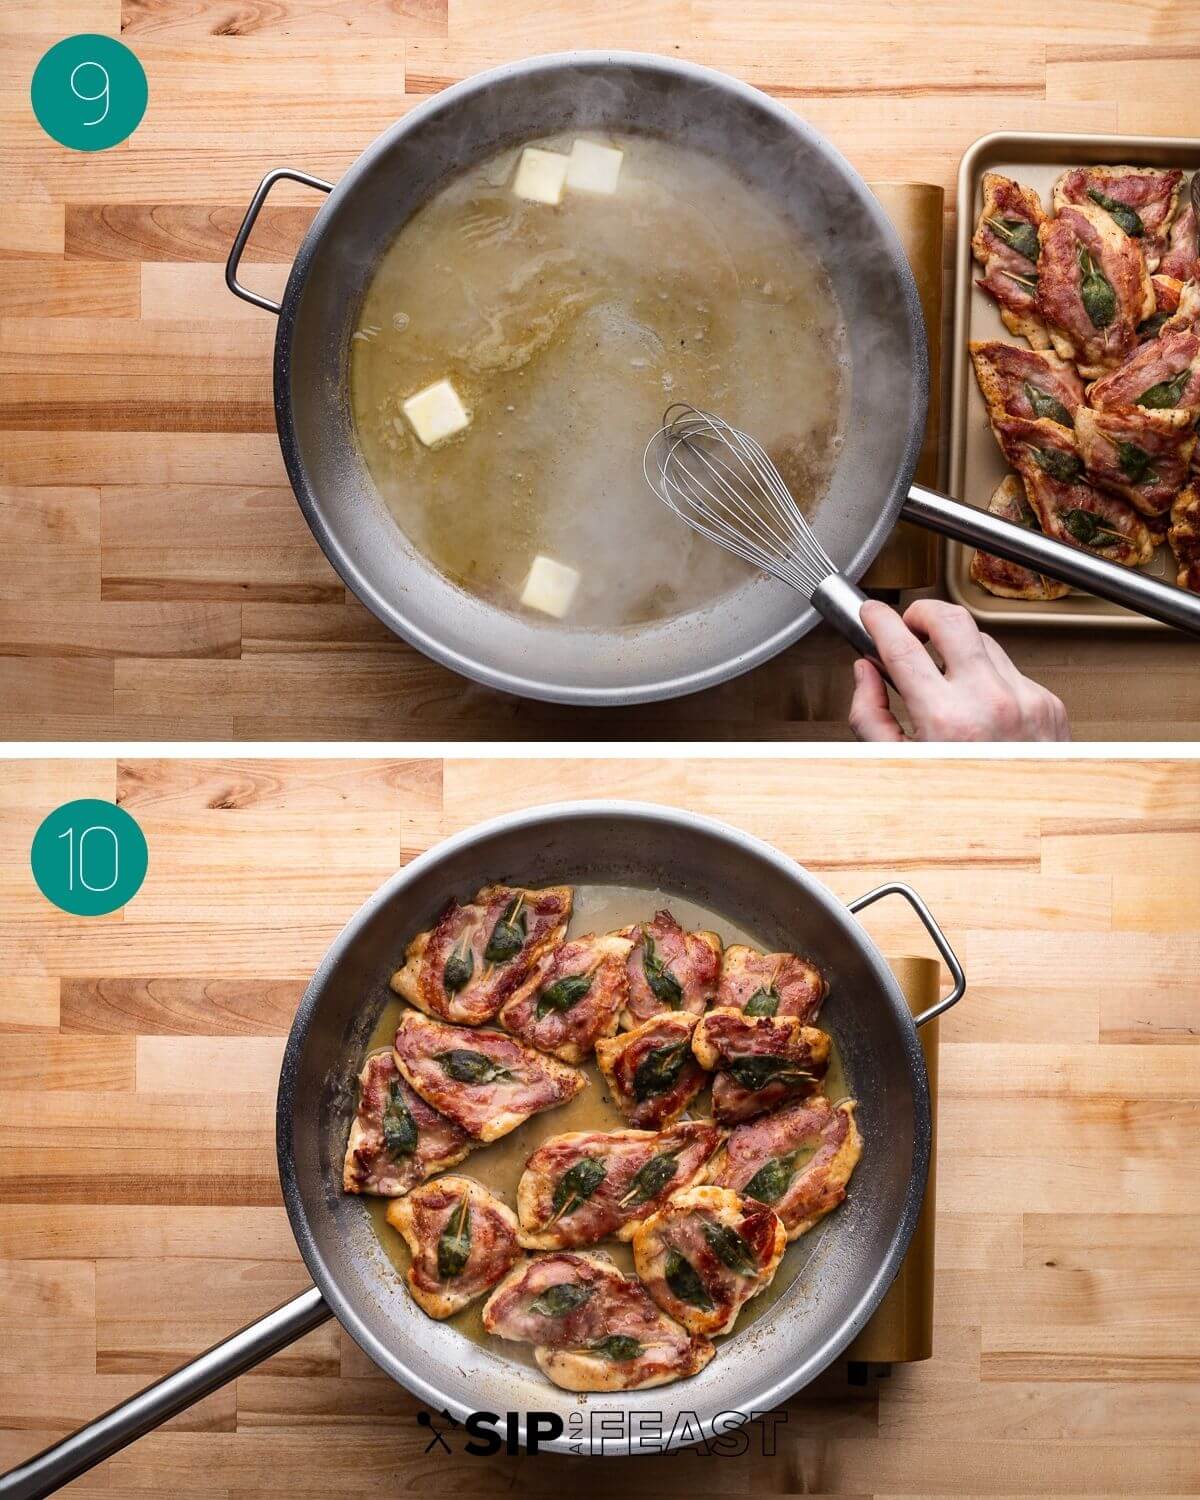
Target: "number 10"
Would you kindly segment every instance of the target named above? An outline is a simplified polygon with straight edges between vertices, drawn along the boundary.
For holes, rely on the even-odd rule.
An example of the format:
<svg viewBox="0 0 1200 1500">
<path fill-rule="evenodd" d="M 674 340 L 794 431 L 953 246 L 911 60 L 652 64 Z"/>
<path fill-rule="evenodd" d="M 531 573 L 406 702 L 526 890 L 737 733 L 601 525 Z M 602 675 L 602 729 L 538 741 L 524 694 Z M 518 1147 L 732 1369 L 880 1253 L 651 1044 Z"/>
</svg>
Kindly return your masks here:
<svg viewBox="0 0 1200 1500">
<path fill-rule="evenodd" d="M 119 844 L 116 833 L 112 828 L 102 825 L 92 825 L 80 834 L 76 848 L 74 827 L 68 829 L 58 836 L 68 841 L 68 889 L 74 891 L 77 873 L 80 886 L 91 892 L 102 893 L 113 889 L 117 883 L 119 872 Z M 105 834 L 112 840 L 112 878 L 105 884 L 93 884 L 85 874 L 85 849 L 87 837 L 92 834 Z M 100 873 L 94 867 L 99 854 L 92 854 L 93 876 Z"/>
<path fill-rule="evenodd" d="M 102 113 L 95 120 L 83 121 L 85 125 L 97 125 L 105 119 L 109 111 L 109 75 L 106 69 L 98 62 L 86 60 L 74 66 L 69 79 L 71 89 L 77 98 L 85 102 L 95 102 L 103 98 L 104 106 Z M 90 95 L 81 92 L 76 85 L 76 75 L 85 68 L 95 68 L 101 72 L 104 81 L 101 90 L 97 93 Z"/>
</svg>

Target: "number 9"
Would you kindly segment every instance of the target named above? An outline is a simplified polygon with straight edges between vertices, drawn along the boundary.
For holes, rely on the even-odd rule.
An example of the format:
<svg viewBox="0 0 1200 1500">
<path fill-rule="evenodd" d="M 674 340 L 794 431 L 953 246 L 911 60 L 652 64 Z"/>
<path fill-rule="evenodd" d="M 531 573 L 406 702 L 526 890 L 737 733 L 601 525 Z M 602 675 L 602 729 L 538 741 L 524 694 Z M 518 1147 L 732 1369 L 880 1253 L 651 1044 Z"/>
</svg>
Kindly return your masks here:
<svg viewBox="0 0 1200 1500">
<path fill-rule="evenodd" d="M 105 104 L 102 113 L 95 120 L 83 121 L 82 123 L 90 126 L 99 124 L 105 119 L 109 111 L 109 75 L 106 69 L 98 62 L 86 60 L 73 67 L 69 81 L 72 92 L 82 101 L 91 103 L 103 99 Z M 76 85 L 76 75 L 85 68 L 96 68 L 101 72 L 104 81 L 101 90 L 97 93 L 90 95 L 80 92 Z"/>
</svg>

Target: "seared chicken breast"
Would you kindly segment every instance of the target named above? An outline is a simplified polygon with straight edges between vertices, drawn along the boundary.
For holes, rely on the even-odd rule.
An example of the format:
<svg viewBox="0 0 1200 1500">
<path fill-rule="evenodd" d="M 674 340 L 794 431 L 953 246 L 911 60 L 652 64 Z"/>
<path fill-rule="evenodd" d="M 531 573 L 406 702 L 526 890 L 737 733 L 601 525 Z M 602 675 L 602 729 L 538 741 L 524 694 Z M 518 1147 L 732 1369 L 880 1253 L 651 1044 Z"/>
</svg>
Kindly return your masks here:
<svg viewBox="0 0 1200 1500">
<path fill-rule="evenodd" d="M 1174 307 L 1163 325 L 1162 332 L 1187 332 L 1200 333 L 1200 280 L 1193 280 L 1180 285 Z"/>
<path fill-rule="evenodd" d="M 1057 354 L 1064 360 L 1076 360 L 1081 376 L 1098 376 L 1119 366 L 1138 344 L 1138 326 L 1155 312 L 1155 295 L 1142 253 L 1136 243 L 1103 208 L 1064 204 L 1056 218 L 1044 222 L 1039 231 L 1041 251 L 1038 263 L 1037 303 Z"/>
<path fill-rule="evenodd" d="M 733 1009 L 715 1009 L 700 1019 L 692 1037 L 692 1050 L 703 1068 L 717 1071 L 712 1086 L 713 1117 L 719 1124 L 737 1124 L 798 1098 L 807 1098 L 818 1092 L 828 1064 L 830 1040 L 825 1032 L 803 1025 L 792 1016 L 753 1015 Z"/>
<path fill-rule="evenodd" d="M 1129 500 L 1145 515 L 1160 516 L 1168 512 L 1176 495 L 1186 482 L 1196 442 L 1192 413 L 1180 409 L 1154 410 L 1137 407 L 1105 411 L 1081 410 L 1076 421 L 1076 439 L 1088 480 L 1099 487 Z"/>
<path fill-rule="evenodd" d="M 710 1361 L 715 1351 L 709 1340 L 692 1335 L 657 1307 L 639 1280 L 624 1276 L 608 1257 L 599 1252 L 540 1255 L 517 1267 L 492 1294 L 483 1308 L 484 1328 L 501 1338 L 532 1343 L 537 1364 L 553 1383 L 569 1391 L 596 1392 L 644 1389 L 695 1374 Z"/>
<path fill-rule="evenodd" d="M 534 890 L 498 885 L 481 889 L 472 904 L 463 906 L 451 901 L 433 929 L 418 934 L 407 947 L 405 965 L 392 976 L 391 988 L 408 1002 L 436 1018 L 473 1026 L 490 1021 L 527 978 L 540 955 L 563 940 L 572 907 L 572 891 L 565 886 Z"/>
<path fill-rule="evenodd" d="M 847 1183 L 861 1155 L 862 1143 L 854 1118 L 855 1101 L 847 1100 L 832 1106 L 826 1098 L 816 1098 L 794 1104 L 734 1128 L 706 1171 L 704 1180 L 769 1205 L 784 1222 L 789 1241 L 806 1232 L 844 1200 Z"/>
<path fill-rule="evenodd" d="M 826 994 L 826 982 L 818 970 L 805 959 L 790 953 L 760 953 L 747 945 L 731 945 L 725 952 L 716 1002 L 718 1008 L 744 1010 L 750 1015 L 793 1016 L 806 1026 L 814 1019 Z"/>
<path fill-rule="evenodd" d="M 391 1048 L 368 1055 L 359 1077 L 359 1103 L 351 1128 L 344 1165 L 343 1184 L 345 1192 L 394 1197 L 407 1193 L 432 1175 L 462 1161 L 476 1144 L 460 1127 L 428 1105 L 401 1077 Z"/>
<path fill-rule="evenodd" d="M 664 1207 L 638 1226 L 632 1241 L 636 1272 L 657 1304 L 693 1334 L 710 1335 L 730 1332 L 744 1303 L 769 1286 L 787 1245 L 787 1231 L 777 1214 L 764 1204 L 717 1186 L 696 1186 L 675 1194 Z"/>
<path fill-rule="evenodd" d="M 1136 241 L 1151 272 L 1156 269 L 1167 246 L 1169 230 L 1176 211 L 1183 174 L 1180 169 L 1125 166 L 1077 167 L 1064 172 L 1053 185 L 1053 203 L 1056 213 L 1066 204 L 1093 205 L 1105 211 L 1127 235 Z"/>
<path fill-rule="evenodd" d="M 1039 310 L 1037 297 L 1039 246 L 1038 233 L 1046 214 L 1037 193 L 998 173 L 984 173 L 982 185 L 983 203 L 972 241 L 972 252 L 985 271 L 976 284 L 997 302 L 1002 321 L 1011 333 L 1026 339 L 1034 349 L 1048 348 L 1051 341 Z"/>
<path fill-rule="evenodd" d="M 633 1130 L 571 1132 L 549 1138 L 531 1154 L 517 1188 L 517 1205 L 523 1246 L 533 1249 L 554 1249 L 590 1245 L 612 1235 L 628 1241 L 638 1223 L 650 1215 L 674 1192 L 695 1180 L 717 1147 L 720 1132 L 708 1121 L 683 1121 L 661 1132 Z"/>
<path fill-rule="evenodd" d="M 388 1205 L 387 1220 L 406 1240 L 413 1259 L 405 1277 L 412 1296 L 428 1315 L 438 1320 L 449 1317 L 497 1285 L 523 1255 L 517 1239 L 518 1221 L 511 1209 L 479 1183 L 465 1176 L 445 1175 Z"/>
<path fill-rule="evenodd" d="M 1074 425 L 1074 414 L 1084 403 L 1084 386 L 1074 368 L 1051 351 L 1037 351 L 995 340 L 970 342 L 969 348 L 977 381 L 991 416 L 1006 414 L 1030 418 L 1047 418 L 1069 428 Z"/>
<path fill-rule="evenodd" d="M 499 1015 L 500 1024 L 527 1042 L 570 1063 L 581 1063 L 591 1054 L 598 1039 L 615 1033 L 630 990 L 627 963 L 633 944 L 629 939 L 615 935 L 598 936 L 589 935 L 562 942 L 539 958 L 530 977 L 504 1006 Z"/>
<path fill-rule="evenodd" d="M 500 1031 L 454 1027 L 411 1011 L 402 1016 L 395 1038 L 395 1059 L 405 1079 L 419 1096 L 476 1140 L 487 1142 L 505 1135 L 533 1115 L 566 1102 L 587 1085 L 585 1075 Z"/>
<path fill-rule="evenodd" d="M 1165 327 L 1157 338 L 1143 344 L 1120 368 L 1089 386 L 1088 395 L 1090 405 L 1100 410 L 1139 406 L 1154 410 L 1183 409 L 1195 416 L 1200 413 L 1200 330 L 1190 327 Z"/>
<path fill-rule="evenodd" d="M 660 910 L 651 921 L 632 925 L 619 934 L 633 943 L 629 958 L 629 998 L 620 1024 L 628 1030 L 655 1016 L 680 1011 L 699 1015 L 714 998 L 720 971 L 722 943 L 716 932 L 686 932 L 668 910 Z"/>
<path fill-rule="evenodd" d="M 667 1012 L 615 1037 L 596 1042 L 596 1059 L 615 1102 L 630 1125 L 644 1129 L 661 1129 L 677 1120 L 707 1083 L 707 1075 L 692 1054 L 691 1040 L 698 1018 L 687 1012 Z"/>
<path fill-rule="evenodd" d="M 1061 598 L 1070 593 L 1070 587 L 1017 563 L 1013 563 L 977 549 L 972 556 L 969 572 L 971 580 L 992 594 L 1002 597 L 1042 601 Z M 1007 475 L 992 495 L 988 508 L 991 513 L 1030 530 L 1040 530 L 1037 519 L 1027 501 L 1024 484 L 1017 475 Z"/>
<path fill-rule="evenodd" d="M 1168 538 L 1177 563 L 1177 585 L 1200 594 L 1200 483 L 1192 483 L 1180 492 L 1173 505 Z"/>
</svg>

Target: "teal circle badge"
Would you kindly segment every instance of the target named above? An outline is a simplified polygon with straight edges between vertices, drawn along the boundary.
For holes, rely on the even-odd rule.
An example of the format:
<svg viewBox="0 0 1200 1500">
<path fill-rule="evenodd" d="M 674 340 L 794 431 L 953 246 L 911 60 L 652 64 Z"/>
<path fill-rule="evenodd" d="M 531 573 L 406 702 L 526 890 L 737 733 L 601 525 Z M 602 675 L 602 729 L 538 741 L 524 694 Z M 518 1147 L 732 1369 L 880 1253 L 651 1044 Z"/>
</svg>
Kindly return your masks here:
<svg viewBox="0 0 1200 1500">
<path fill-rule="evenodd" d="M 108 914 L 127 903 L 139 890 L 147 872 L 148 852 L 144 834 L 132 816 L 115 804 L 95 799 L 80 799 L 60 805 L 43 820 L 34 837 L 30 854 L 33 877 L 45 897 L 61 910 L 80 917 Z"/>
<path fill-rule="evenodd" d="M 100 151 L 123 142 L 139 124 L 147 108 L 148 88 L 145 73 L 136 55 L 121 42 L 105 35 L 81 33 L 58 42 L 41 57 L 30 84 L 33 112 L 44 131 L 60 144 L 80 152 Z"/>
</svg>

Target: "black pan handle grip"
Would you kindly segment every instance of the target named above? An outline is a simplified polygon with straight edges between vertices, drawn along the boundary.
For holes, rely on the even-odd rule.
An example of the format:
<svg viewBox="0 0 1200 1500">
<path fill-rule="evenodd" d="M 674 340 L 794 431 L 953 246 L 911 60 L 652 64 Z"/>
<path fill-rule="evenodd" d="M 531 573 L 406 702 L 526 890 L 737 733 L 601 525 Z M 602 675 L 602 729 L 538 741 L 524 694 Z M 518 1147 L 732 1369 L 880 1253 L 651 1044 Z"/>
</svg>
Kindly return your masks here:
<svg viewBox="0 0 1200 1500">
<path fill-rule="evenodd" d="M 332 192 L 333 185 L 304 172 L 288 168 L 279 168 L 267 173 L 260 183 L 250 203 L 232 245 L 225 269 L 225 278 L 228 289 L 242 299 L 278 316 L 282 305 L 242 285 L 237 278 L 240 260 L 251 232 L 267 196 L 275 183 L 283 179 L 290 179 L 326 193 Z"/>
<path fill-rule="evenodd" d="M 918 1028 L 945 1012 L 959 1001 L 965 992 L 967 983 L 963 968 L 943 931 L 924 901 L 914 889 L 901 882 L 889 882 L 870 891 L 849 904 L 849 910 L 855 914 L 888 895 L 897 895 L 907 901 L 930 936 L 951 974 L 954 983 L 951 992 L 914 1018 L 914 1025 Z"/>
<path fill-rule="evenodd" d="M 332 1313 L 318 1289 L 310 1289 L 216 1345 L 193 1360 L 0 1477 L 0 1500 L 40 1500 L 172 1417 L 323 1323 Z"/>
<path fill-rule="evenodd" d="M 1071 546 L 915 484 L 903 505 L 901 517 L 954 540 L 980 548 L 1180 630 L 1200 636 L 1200 597 L 1131 568 L 1122 567 L 1084 548 Z"/>
</svg>

